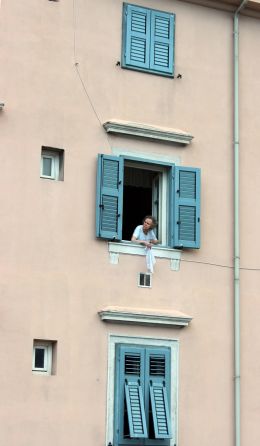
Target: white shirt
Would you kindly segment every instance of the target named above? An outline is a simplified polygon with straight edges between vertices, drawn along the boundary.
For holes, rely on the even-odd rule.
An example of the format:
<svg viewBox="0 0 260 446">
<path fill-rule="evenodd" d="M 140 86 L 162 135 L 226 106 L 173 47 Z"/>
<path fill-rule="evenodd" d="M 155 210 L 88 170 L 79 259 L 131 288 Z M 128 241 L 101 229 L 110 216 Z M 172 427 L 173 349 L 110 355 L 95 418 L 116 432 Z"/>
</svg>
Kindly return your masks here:
<svg viewBox="0 0 260 446">
<path fill-rule="evenodd" d="M 136 227 L 134 231 L 133 236 L 135 236 L 137 240 L 145 240 L 143 241 L 157 240 L 156 236 L 153 230 L 152 229 L 147 232 L 149 233 L 145 234 L 143 231 L 143 225 L 140 225 Z"/>
</svg>

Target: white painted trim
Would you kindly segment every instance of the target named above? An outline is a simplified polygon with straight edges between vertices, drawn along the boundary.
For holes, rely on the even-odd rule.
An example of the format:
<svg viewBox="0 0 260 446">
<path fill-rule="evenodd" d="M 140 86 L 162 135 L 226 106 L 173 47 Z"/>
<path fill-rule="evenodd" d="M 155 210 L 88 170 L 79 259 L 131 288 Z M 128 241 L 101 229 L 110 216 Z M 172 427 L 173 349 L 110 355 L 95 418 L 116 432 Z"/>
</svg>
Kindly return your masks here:
<svg viewBox="0 0 260 446">
<path fill-rule="evenodd" d="M 170 128 L 166 128 L 139 123 L 123 121 L 119 120 L 110 120 L 102 124 L 107 133 L 112 133 L 128 135 L 146 138 L 177 143 L 184 145 L 190 144 L 193 138 L 192 135 L 184 131 Z"/>
<path fill-rule="evenodd" d="M 110 257 L 110 263 L 114 264 L 118 263 L 119 259 L 119 254 L 125 254 L 145 256 L 146 255 L 145 248 L 139 244 L 132 242 L 124 241 L 122 242 L 108 242 L 108 250 Z M 152 248 L 156 258 L 163 258 L 171 260 L 170 266 L 172 270 L 177 271 L 179 270 L 180 263 L 181 257 L 181 251 L 174 249 L 166 247 L 160 246 L 155 246 Z"/>
<path fill-rule="evenodd" d="M 179 341 L 175 339 L 156 338 L 144 337 L 135 337 L 115 335 L 109 335 L 108 344 L 108 362 L 107 385 L 107 400 L 106 423 L 106 446 L 110 443 L 113 445 L 114 438 L 113 434 L 114 418 L 114 392 L 115 370 L 115 348 L 117 343 L 124 344 L 169 347 L 171 350 L 171 407 L 172 429 L 173 438 L 170 441 L 170 446 L 178 446 L 178 389 L 179 385 L 178 380 L 179 365 L 178 361 L 179 355 Z"/>
<path fill-rule="evenodd" d="M 32 370 L 33 374 L 51 375 L 52 371 L 52 342 L 42 341 L 34 341 L 33 350 L 32 366 Z M 44 349 L 44 367 L 42 368 L 35 367 L 35 352 L 37 348 L 41 348 Z"/>
<path fill-rule="evenodd" d="M 43 178 L 55 180 L 59 180 L 59 169 L 60 157 L 58 152 L 45 150 L 46 149 L 42 149 L 41 160 L 41 178 Z M 43 170 L 43 160 L 44 158 L 48 158 L 52 160 L 51 163 L 51 175 L 44 175 Z"/>
<path fill-rule="evenodd" d="M 168 312 L 160 310 L 137 309 L 133 308 L 117 307 L 112 306 L 101 309 L 98 313 L 102 321 L 115 323 L 154 326 L 154 325 L 168 327 L 183 327 L 187 326 L 193 318 L 186 314 L 182 313 L 178 311 L 174 311 Z"/>
<path fill-rule="evenodd" d="M 176 166 L 181 165 L 181 160 L 179 156 L 174 155 L 170 156 L 161 154 L 153 153 L 149 152 L 149 153 L 139 151 L 131 150 L 122 150 L 122 148 L 113 147 L 112 149 L 112 153 L 114 156 L 135 157 L 135 158 L 140 160 L 140 162 L 144 159 L 146 163 L 148 159 L 151 161 L 155 161 L 159 163 L 157 164 L 164 163 L 173 164 L 178 165 Z M 156 168 L 157 167 L 153 165 L 152 169 Z"/>
<path fill-rule="evenodd" d="M 137 286 L 141 288 L 152 288 L 152 273 L 147 272 L 141 273 L 143 272 L 139 272 L 137 276 Z M 145 282 L 142 286 L 140 282 L 141 282 L 141 281 L 141 274 L 145 275 L 143 276 L 149 276 L 149 285 L 146 285 Z M 144 278 L 144 283 L 145 281 L 145 277 Z"/>
</svg>

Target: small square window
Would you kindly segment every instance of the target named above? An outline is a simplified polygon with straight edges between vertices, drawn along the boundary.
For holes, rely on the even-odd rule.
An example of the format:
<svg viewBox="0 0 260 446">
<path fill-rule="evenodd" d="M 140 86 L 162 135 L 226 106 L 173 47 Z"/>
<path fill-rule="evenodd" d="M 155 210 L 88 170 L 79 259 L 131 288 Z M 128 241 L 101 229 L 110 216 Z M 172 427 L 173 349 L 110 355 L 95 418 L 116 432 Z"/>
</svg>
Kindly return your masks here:
<svg viewBox="0 0 260 446">
<path fill-rule="evenodd" d="M 42 147 L 41 158 L 41 172 L 40 177 L 53 180 L 64 180 L 64 150 L 60 149 L 53 148 L 47 147 Z"/>
<path fill-rule="evenodd" d="M 33 348 L 32 369 L 33 373 L 37 373 L 49 375 L 54 374 L 54 365 L 55 361 L 54 360 L 56 356 L 56 341 L 34 340 Z"/>
<path fill-rule="evenodd" d="M 152 286 L 152 275 L 149 273 L 139 273 L 138 278 L 138 286 L 141 287 L 151 288 Z"/>
</svg>

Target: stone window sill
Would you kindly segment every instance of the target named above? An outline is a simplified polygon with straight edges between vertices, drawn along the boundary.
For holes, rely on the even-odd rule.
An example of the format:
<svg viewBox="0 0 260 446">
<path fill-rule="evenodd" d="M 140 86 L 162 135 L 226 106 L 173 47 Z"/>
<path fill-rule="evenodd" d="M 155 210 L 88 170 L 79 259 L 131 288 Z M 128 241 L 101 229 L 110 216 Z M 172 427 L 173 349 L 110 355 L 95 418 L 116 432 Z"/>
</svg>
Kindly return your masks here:
<svg viewBox="0 0 260 446">
<path fill-rule="evenodd" d="M 124 241 L 122 242 L 108 242 L 108 248 L 110 260 L 111 264 L 119 264 L 119 255 L 122 254 L 137 255 L 144 256 L 146 255 L 144 247 L 132 242 Z M 162 258 L 170 260 L 170 269 L 174 271 L 178 271 L 180 267 L 181 251 L 174 249 L 162 246 L 158 246 L 152 247 L 153 251 L 156 258 Z"/>
</svg>

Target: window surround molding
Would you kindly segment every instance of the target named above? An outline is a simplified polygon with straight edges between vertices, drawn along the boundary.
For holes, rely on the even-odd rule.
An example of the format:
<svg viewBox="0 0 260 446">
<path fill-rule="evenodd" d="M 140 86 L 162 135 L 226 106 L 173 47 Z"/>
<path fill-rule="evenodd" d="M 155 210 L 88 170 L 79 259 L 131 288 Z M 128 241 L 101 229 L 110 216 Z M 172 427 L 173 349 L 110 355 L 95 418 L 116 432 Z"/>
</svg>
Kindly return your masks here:
<svg viewBox="0 0 260 446">
<path fill-rule="evenodd" d="M 152 326 L 171 327 L 175 328 L 176 327 L 182 328 L 189 325 L 189 324 L 193 318 L 190 316 L 181 312 L 175 310 L 171 311 L 154 310 L 139 308 L 133 308 L 112 306 L 108 306 L 98 312 L 100 319 L 104 322 L 116 323 L 123 324 L 130 324 Z"/>
<path fill-rule="evenodd" d="M 182 145 L 189 145 L 194 137 L 190 134 L 184 131 L 176 129 L 157 126 L 155 126 L 148 124 L 112 119 L 102 124 L 107 133 L 123 134 L 125 135 L 145 138 L 149 139 L 153 139 L 161 141 L 166 141 L 174 143 L 178 143 Z"/>
<path fill-rule="evenodd" d="M 109 258 L 110 263 L 115 265 L 119 263 L 119 258 L 120 254 L 126 254 L 133 255 L 146 256 L 145 248 L 139 244 L 133 242 L 123 241 L 121 242 L 108 242 L 108 246 Z M 170 269 L 173 271 L 179 271 L 180 267 L 181 255 L 181 251 L 176 249 L 161 246 L 156 246 L 152 247 L 155 258 L 162 258 L 170 260 Z"/>
<path fill-rule="evenodd" d="M 171 407 L 172 429 L 172 438 L 170 441 L 170 446 L 178 446 L 178 372 L 179 368 L 178 364 L 179 350 L 179 343 L 178 339 L 142 337 L 135 337 L 116 335 L 110 334 L 108 340 L 108 362 L 107 385 L 107 400 L 106 423 L 106 445 L 111 444 L 113 445 L 114 437 L 114 398 L 115 384 L 114 386 L 115 378 L 115 356 L 116 344 L 126 344 L 137 345 L 154 346 L 169 347 L 171 351 Z"/>
</svg>

